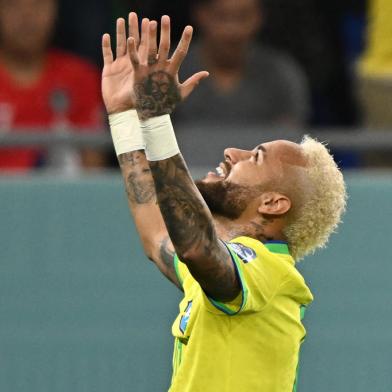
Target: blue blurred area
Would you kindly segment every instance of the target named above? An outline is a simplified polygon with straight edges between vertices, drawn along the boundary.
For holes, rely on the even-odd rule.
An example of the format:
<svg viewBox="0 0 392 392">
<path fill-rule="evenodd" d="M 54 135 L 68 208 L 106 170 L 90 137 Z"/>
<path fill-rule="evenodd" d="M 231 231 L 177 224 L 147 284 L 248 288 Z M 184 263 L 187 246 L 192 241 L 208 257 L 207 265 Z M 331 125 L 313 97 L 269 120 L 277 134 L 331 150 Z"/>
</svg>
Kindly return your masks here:
<svg viewBox="0 0 392 392">
<path fill-rule="evenodd" d="M 71 181 L 40 177 L 35 178 L 5 179 L 0 180 L 0 240 L 0 391 L 15 392 L 76 392 L 165 391 L 170 383 L 172 339 L 169 328 L 176 315 L 179 294 L 143 255 L 130 215 L 120 178 L 100 177 Z M 390 299 L 390 278 L 392 274 L 392 252 L 389 246 L 392 190 L 391 176 L 360 175 L 348 177 L 349 207 L 339 234 L 333 236 L 327 249 L 306 260 L 299 266 L 316 297 L 305 318 L 308 334 L 301 356 L 299 392 L 344 392 L 351 390 L 358 392 L 390 392 L 392 388 L 392 366 L 390 360 L 392 345 L 392 303 Z"/>
</svg>

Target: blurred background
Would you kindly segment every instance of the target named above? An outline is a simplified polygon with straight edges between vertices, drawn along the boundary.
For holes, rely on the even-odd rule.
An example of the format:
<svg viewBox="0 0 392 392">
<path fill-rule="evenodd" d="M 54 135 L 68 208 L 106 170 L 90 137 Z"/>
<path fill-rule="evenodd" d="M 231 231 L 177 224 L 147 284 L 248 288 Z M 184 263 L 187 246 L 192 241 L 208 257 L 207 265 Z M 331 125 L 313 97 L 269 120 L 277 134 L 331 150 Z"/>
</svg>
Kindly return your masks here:
<svg viewBox="0 0 392 392">
<path fill-rule="evenodd" d="M 347 180 L 350 200 L 344 222 L 328 249 L 309 258 L 299 265 L 316 298 L 304 320 L 309 334 L 301 352 L 300 392 L 348 391 L 392 392 L 392 309 L 390 277 L 392 273 L 391 229 L 392 201 L 392 2 L 388 0 L 189 0 L 178 2 L 151 0 L 0 0 L 0 391 L 165 391 L 170 383 L 171 345 L 170 326 L 175 317 L 179 295 L 144 257 L 129 214 L 100 94 L 101 34 L 114 31 L 116 17 L 126 17 L 129 10 L 158 21 L 162 13 L 172 16 L 172 42 L 177 41 L 186 23 L 195 26 L 195 39 L 181 71 L 182 80 L 197 70 L 208 70 L 211 75 L 172 116 L 181 149 L 196 178 L 220 163 L 225 146 L 248 148 L 265 141 L 281 138 L 299 142 L 305 133 L 328 143 Z"/>
</svg>

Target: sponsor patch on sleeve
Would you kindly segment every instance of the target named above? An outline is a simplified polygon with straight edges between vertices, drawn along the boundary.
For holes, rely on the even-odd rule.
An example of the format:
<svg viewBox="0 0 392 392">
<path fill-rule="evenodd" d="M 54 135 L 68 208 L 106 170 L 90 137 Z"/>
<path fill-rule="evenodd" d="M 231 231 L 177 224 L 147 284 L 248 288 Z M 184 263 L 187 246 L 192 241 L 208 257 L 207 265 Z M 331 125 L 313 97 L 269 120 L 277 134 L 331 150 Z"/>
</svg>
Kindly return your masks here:
<svg viewBox="0 0 392 392">
<path fill-rule="evenodd" d="M 229 243 L 230 249 L 235 252 L 238 257 L 245 263 L 248 263 L 254 260 L 257 256 L 255 251 L 251 248 L 245 246 L 245 245 L 238 243 Z"/>
</svg>

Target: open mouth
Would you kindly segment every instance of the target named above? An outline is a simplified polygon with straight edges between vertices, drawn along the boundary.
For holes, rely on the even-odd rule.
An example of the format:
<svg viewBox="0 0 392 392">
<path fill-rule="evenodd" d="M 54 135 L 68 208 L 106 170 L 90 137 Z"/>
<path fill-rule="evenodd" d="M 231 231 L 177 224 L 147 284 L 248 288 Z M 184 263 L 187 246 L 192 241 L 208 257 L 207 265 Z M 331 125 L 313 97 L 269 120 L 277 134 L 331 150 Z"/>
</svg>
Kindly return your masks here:
<svg viewBox="0 0 392 392">
<path fill-rule="evenodd" d="M 220 178 L 220 179 L 224 179 L 227 178 L 230 172 L 230 168 L 228 164 L 225 162 L 221 162 L 218 167 L 215 168 L 215 171 L 210 171 L 208 174 L 208 175 Z"/>
<path fill-rule="evenodd" d="M 226 177 L 224 170 L 223 171 L 222 167 L 218 166 L 215 170 L 216 173 L 219 177 L 224 178 Z"/>
</svg>

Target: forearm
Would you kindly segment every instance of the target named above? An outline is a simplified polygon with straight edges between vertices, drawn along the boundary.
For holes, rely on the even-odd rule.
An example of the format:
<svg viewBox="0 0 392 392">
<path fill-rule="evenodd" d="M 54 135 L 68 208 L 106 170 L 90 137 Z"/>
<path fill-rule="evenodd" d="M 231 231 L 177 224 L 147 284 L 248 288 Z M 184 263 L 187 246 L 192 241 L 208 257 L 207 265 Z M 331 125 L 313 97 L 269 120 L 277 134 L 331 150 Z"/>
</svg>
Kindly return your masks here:
<svg viewBox="0 0 392 392">
<path fill-rule="evenodd" d="M 144 250 L 149 258 L 154 259 L 154 249 L 157 248 L 157 243 L 161 237 L 167 236 L 167 231 L 158 206 L 153 178 L 143 150 L 139 150 L 121 154 L 118 157 L 126 191 L 129 207 L 135 223 L 136 228 L 140 236 Z"/>
</svg>

